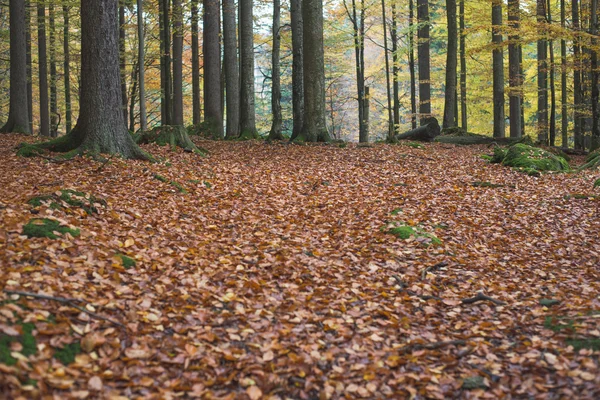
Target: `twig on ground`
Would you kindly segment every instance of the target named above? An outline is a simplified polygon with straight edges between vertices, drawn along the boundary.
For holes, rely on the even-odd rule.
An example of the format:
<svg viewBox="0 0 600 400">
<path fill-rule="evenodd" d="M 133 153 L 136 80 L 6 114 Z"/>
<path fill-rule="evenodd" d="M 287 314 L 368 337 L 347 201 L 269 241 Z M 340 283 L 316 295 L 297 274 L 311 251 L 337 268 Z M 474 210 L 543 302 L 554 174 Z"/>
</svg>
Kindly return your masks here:
<svg viewBox="0 0 600 400">
<path fill-rule="evenodd" d="M 478 292 L 476 296 L 471 298 L 462 299 L 461 302 L 464 304 L 470 304 L 475 303 L 479 301 L 490 301 L 495 304 L 498 305 L 506 305 L 506 303 L 488 296 L 483 294 L 482 292 Z"/>
<path fill-rule="evenodd" d="M 82 312 L 91 316 L 91 317 L 109 322 L 124 329 L 126 329 L 125 325 L 119 322 L 90 311 L 85 308 L 80 306 L 74 303 L 81 303 L 86 301 L 81 299 L 58 297 L 34 293 L 18 291 L 4 290 L 4 292 L 10 295 L 16 295 L 29 297 L 46 300 L 55 301 L 64 304 L 68 305 Z"/>
<path fill-rule="evenodd" d="M 114 154 L 111 154 L 109 158 L 103 160 L 103 162 L 100 167 L 97 168 L 95 172 L 97 173 L 101 171 L 109 162 L 114 156 Z"/>
<path fill-rule="evenodd" d="M 443 261 L 444 262 L 440 262 L 432 266 L 425 268 L 422 272 L 422 280 L 424 280 L 427 274 L 427 273 L 436 271 L 447 266 L 448 264 L 447 262 Z"/>
</svg>

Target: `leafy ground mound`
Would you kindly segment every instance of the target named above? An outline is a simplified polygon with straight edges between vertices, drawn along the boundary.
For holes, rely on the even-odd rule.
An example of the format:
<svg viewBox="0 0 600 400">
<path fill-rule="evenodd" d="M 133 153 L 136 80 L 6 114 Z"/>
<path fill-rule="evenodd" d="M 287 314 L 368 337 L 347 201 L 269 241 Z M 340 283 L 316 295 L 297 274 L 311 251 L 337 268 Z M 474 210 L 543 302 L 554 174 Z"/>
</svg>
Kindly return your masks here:
<svg viewBox="0 0 600 400">
<path fill-rule="evenodd" d="M 143 148 L 166 162 L 153 164 L 114 158 L 105 164 L 86 158 L 51 164 L 42 158 L 16 158 L 13 148 L 25 138 L 6 134 L 0 137 L 0 161 L 5 171 L 0 177 L 0 349 L 10 363 L 0 363 L 0 392 L 9 398 L 53 395 L 58 398 L 124 396 L 128 398 L 408 398 L 502 397 L 523 398 L 600 398 L 599 364 L 600 220 L 593 185 L 597 171 L 532 177 L 480 159 L 487 147 L 462 147 L 433 143 L 420 150 L 404 146 L 377 145 L 370 148 L 268 144 L 253 142 L 196 142 L 211 152 L 209 158 L 153 144 Z M 27 200 L 68 187 L 106 200 L 97 213 L 71 212 L 69 203 L 53 209 L 47 201 L 34 208 Z M 62 235 L 55 239 L 29 238 L 21 233 L 33 214 L 79 228 L 80 236 Z M 438 245 L 425 246 L 413 235 L 398 238 L 382 229 L 391 219 L 439 237 Z M 37 352 L 25 345 L 35 340 Z M 591 195 L 577 200 L 571 193 Z M 170 183 L 179 182 L 185 192 Z"/>
</svg>

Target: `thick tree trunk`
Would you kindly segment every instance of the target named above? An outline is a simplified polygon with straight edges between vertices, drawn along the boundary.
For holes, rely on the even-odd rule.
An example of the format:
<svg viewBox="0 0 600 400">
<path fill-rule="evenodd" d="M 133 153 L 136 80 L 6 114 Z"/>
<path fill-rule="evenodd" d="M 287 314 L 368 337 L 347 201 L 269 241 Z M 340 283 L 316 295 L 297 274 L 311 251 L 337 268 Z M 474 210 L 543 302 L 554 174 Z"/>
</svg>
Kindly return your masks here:
<svg viewBox="0 0 600 400">
<path fill-rule="evenodd" d="M 550 112 L 549 135 L 549 142 L 550 146 L 555 146 L 556 136 L 556 99 L 555 76 L 555 70 L 554 41 L 549 39 L 549 46 L 550 66 L 549 70 L 550 76 L 550 91 L 551 95 L 550 102 Z M 551 5 L 550 0 L 547 0 L 547 13 L 548 23 L 552 26 L 552 22 Z"/>
<path fill-rule="evenodd" d="M 10 30 L 10 99 L 8 120 L 4 126 L 0 128 L 0 132 L 5 133 L 15 132 L 18 133 L 30 133 L 29 115 L 28 108 L 26 54 L 27 50 L 26 37 L 26 32 L 25 5 L 24 0 L 10 0 L 9 6 Z"/>
<path fill-rule="evenodd" d="M 283 140 L 282 129 L 281 91 L 280 72 L 280 4 L 280 0 L 273 0 L 273 16 L 272 33 L 273 37 L 272 54 L 272 86 L 271 97 L 272 119 L 272 123 L 268 139 L 271 140 Z"/>
<path fill-rule="evenodd" d="M 431 102 L 430 98 L 431 94 L 430 71 L 430 44 L 429 21 L 429 0 L 417 0 L 417 16 L 419 25 L 418 34 L 418 58 L 419 80 L 419 112 L 420 124 L 423 125 L 425 120 L 431 117 Z"/>
<path fill-rule="evenodd" d="M 170 50 L 171 46 L 170 33 L 170 20 L 169 15 L 170 5 L 169 7 L 170 0 L 159 0 L 159 14 L 160 34 L 161 56 L 161 125 L 170 125 L 172 122 L 172 93 L 171 64 L 171 57 Z"/>
<path fill-rule="evenodd" d="M 465 11 L 465 0 L 460 0 L 460 93 L 461 115 L 461 128 L 468 132 L 467 102 L 467 84 L 466 79 L 467 73 L 466 58 L 466 54 Z"/>
<path fill-rule="evenodd" d="M 204 75 L 204 103 L 205 109 L 204 116 L 207 127 L 215 139 L 223 139 L 222 104 L 221 60 L 221 54 L 219 32 L 219 24 L 220 4 L 219 0 L 204 0 L 203 39 Z"/>
<path fill-rule="evenodd" d="M 49 4 L 49 49 L 50 83 L 50 133 L 51 137 L 57 137 L 58 133 L 58 117 L 57 90 L 57 77 L 56 54 L 56 40 L 55 17 L 55 9 L 54 5 L 51 1 Z"/>
<path fill-rule="evenodd" d="M 27 87 L 27 104 L 29 127 L 29 133 L 33 133 L 33 94 L 32 54 L 31 21 L 31 7 L 30 0 L 25 0 L 25 7 L 26 51 L 26 65 Z"/>
<path fill-rule="evenodd" d="M 521 115 L 521 98 L 522 88 L 520 71 L 519 42 L 520 38 L 518 34 L 520 17 L 519 0 L 508 0 L 508 23 L 511 30 L 509 37 L 509 82 L 510 90 L 509 94 L 510 112 L 510 138 L 519 138 L 522 136 Z"/>
<path fill-rule="evenodd" d="M 191 0 L 191 37 L 192 59 L 192 124 L 195 126 L 201 123 L 200 87 L 200 76 L 199 71 L 200 67 L 199 62 L 199 23 L 198 0 Z"/>
<path fill-rule="evenodd" d="M 40 136 L 50 137 L 50 122 L 49 109 L 48 86 L 47 46 L 46 43 L 46 16 L 45 5 L 42 3 L 38 3 L 37 9 L 38 35 L 38 47 L 39 93 L 40 115 Z"/>
<path fill-rule="evenodd" d="M 448 43 L 446 65 L 445 103 L 444 108 L 443 127 L 448 128 L 456 126 L 456 114 L 457 106 L 456 102 L 457 64 L 458 42 L 458 34 L 456 14 L 457 5 L 455 0 L 446 0 L 448 32 Z"/>
<path fill-rule="evenodd" d="M 591 0 L 590 32 L 592 36 L 591 62 L 592 80 L 591 100 L 592 102 L 592 130 L 590 151 L 594 151 L 600 147 L 600 113 L 598 101 L 599 101 L 599 87 L 598 56 L 596 48 L 597 42 L 597 26 L 598 22 L 597 11 L 597 6 L 598 0 Z"/>
<path fill-rule="evenodd" d="M 568 148 L 568 103 L 567 80 L 567 48 L 565 39 L 561 39 L 561 139 L 563 148 Z M 561 0 L 561 26 L 563 30 L 566 28 L 566 0 Z"/>
<path fill-rule="evenodd" d="M 548 144 L 548 75 L 547 52 L 547 42 L 546 38 L 547 34 L 546 19 L 546 0 L 537 0 L 536 8 L 537 12 L 538 34 L 540 37 L 537 42 L 538 80 L 537 78 L 538 88 L 538 108 L 537 112 L 538 120 L 538 141 L 543 144 Z"/>
<path fill-rule="evenodd" d="M 292 68 L 292 88 L 293 130 L 291 140 L 296 139 L 300 134 L 302 130 L 304 113 L 304 90 L 303 67 L 303 26 L 301 4 L 302 0 L 290 0 L 290 14 L 292 33 L 292 51 L 293 55 Z"/>
<path fill-rule="evenodd" d="M 63 6 L 63 46 L 64 58 L 63 62 L 64 80 L 65 111 L 65 129 L 67 134 L 72 130 L 72 109 L 71 94 L 70 71 L 70 36 L 69 32 L 70 26 L 70 20 L 69 16 L 70 8 L 67 6 Z"/>
<path fill-rule="evenodd" d="M 138 77 L 139 85 L 139 98 L 140 120 L 140 131 L 143 132 L 147 130 L 147 118 L 145 94 L 145 41 L 144 28 L 143 5 L 143 0 L 137 0 L 137 7 L 138 49 L 138 63 L 139 73 Z"/>
<path fill-rule="evenodd" d="M 304 0 L 302 5 L 303 23 L 303 37 L 304 57 L 303 64 L 304 76 L 311 78 L 304 81 L 304 124 L 300 138 L 308 142 L 325 141 L 331 141 L 326 125 L 325 104 L 325 82 L 323 36 L 323 7 L 322 0 Z"/>
<path fill-rule="evenodd" d="M 581 82 L 582 78 L 582 68 L 580 40 L 579 37 L 580 24 L 579 13 L 579 4 L 578 0 L 572 0 L 572 25 L 576 35 L 574 41 L 574 52 L 573 56 L 574 60 L 574 82 L 573 86 L 574 100 L 574 141 L 575 149 L 580 150 L 584 148 L 583 137 L 583 131 L 581 110 L 582 104 L 582 86 Z"/>
<path fill-rule="evenodd" d="M 345 0 L 344 4 L 348 16 L 352 24 L 353 31 L 355 66 L 358 111 L 359 133 L 359 142 L 364 142 L 368 141 L 368 136 L 365 132 L 364 115 L 364 88 L 365 84 L 364 77 L 364 1 L 361 2 L 360 18 L 357 9 L 356 0 L 352 0 L 352 11 L 348 10 Z"/>
<path fill-rule="evenodd" d="M 409 0 L 409 55 L 410 83 L 411 114 L 412 129 L 417 129 L 417 113 L 416 78 L 415 70 L 414 43 L 415 32 L 413 31 L 414 27 L 414 0 Z"/>
<path fill-rule="evenodd" d="M 395 140 L 394 135 L 395 137 L 392 109 L 392 98 L 390 82 L 389 54 L 388 50 L 387 33 L 387 28 L 386 9 L 385 0 L 381 0 L 382 10 L 382 18 L 384 41 L 385 68 L 386 76 L 387 111 L 388 115 L 388 131 L 387 140 L 391 142 Z M 365 124 L 367 128 L 367 138 L 366 142 L 368 142 L 369 112 L 368 108 L 369 106 L 369 101 L 368 88 L 365 88 L 365 103 L 364 107 L 365 119 Z M 363 52 L 363 65 L 364 63 L 364 50 Z"/>
<path fill-rule="evenodd" d="M 398 14 L 395 3 L 393 0 L 391 5 L 392 11 L 392 25 L 391 30 L 392 52 L 392 71 L 393 81 L 392 85 L 393 89 L 393 113 L 394 135 L 398 133 L 400 122 L 400 113 L 399 80 L 399 66 L 398 43 Z"/>
<path fill-rule="evenodd" d="M 172 4 L 173 8 L 173 86 L 173 119 L 172 124 L 178 126 L 184 126 L 183 109 L 183 13 L 181 0 L 173 0 Z"/>
<path fill-rule="evenodd" d="M 235 0 L 223 0 L 222 8 L 223 12 L 224 64 L 226 92 L 226 139 L 233 139 L 238 138 L 240 133 L 240 95 L 239 72 L 239 64 L 237 54 L 236 15 Z"/>
<path fill-rule="evenodd" d="M 125 12 L 124 1 L 126 0 L 121 0 L 119 7 L 119 44 L 120 66 L 121 87 L 122 105 L 123 113 L 124 117 L 124 121 L 127 121 L 127 92 L 126 75 L 127 77 L 126 68 L 125 40 L 126 33 L 125 30 Z"/>
<path fill-rule="evenodd" d="M 240 137 L 249 139 L 258 137 L 255 121 L 255 104 L 254 81 L 254 52 L 253 29 L 253 0 L 239 0 L 240 63 L 241 86 L 240 105 Z"/>
<path fill-rule="evenodd" d="M 493 27 L 492 40 L 495 45 L 493 51 L 493 107 L 494 123 L 493 136 L 496 138 L 505 138 L 505 118 L 504 77 L 504 67 L 502 42 L 503 40 L 501 31 L 502 25 L 502 0 L 494 0 L 492 7 L 492 25 Z"/>
<path fill-rule="evenodd" d="M 440 135 L 440 127 L 438 122 L 436 118 L 430 117 L 430 118 L 423 120 L 420 127 L 411 130 L 397 136 L 397 139 L 402 140 L 408 139 L 413 140 L 428 142 L 432 142 L 436 136 Z"/>
</svg>

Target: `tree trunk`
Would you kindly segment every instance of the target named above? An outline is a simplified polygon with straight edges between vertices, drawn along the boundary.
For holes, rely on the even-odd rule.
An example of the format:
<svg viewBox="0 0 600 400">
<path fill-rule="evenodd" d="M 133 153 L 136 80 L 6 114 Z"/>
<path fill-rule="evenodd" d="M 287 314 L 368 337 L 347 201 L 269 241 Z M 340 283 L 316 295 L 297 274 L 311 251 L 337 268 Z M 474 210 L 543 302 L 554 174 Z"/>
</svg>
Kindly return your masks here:
<svg viewBox="0 0 600 400">
<path fill-rule="evenodd" d="M 382 17 L 384 41 L 385 68 L 386 76 L 387 112 L 388 110 L 388 134 L 387 138 L 390 142 L 394 141 L 394 125 L 392 111 L 392 99 L 390 83 L 390 79 L 389 56 L 387 38 L 387 24 L 385 0 L 381 0 L 382 8 Z M 369 119 L 368 121 L 369 110 L 367 109 L 369 105 L 368 92 L 366 91 L 364 111 L 365 115 L 365 124 L 367 128 L 367 138 L 366 142 L 368 142 L 368 135 Z M 364 65 L 364 50 L 363 52 L 363 67 Z"/>
<path fill-rule="evenodd" d="M 145 41 L 144 28 L 143 5 L 143 0 L 137 0 L 137 7 L 138 49 L 138 63 L 139 73 L 138 77 L 139 85 L 139 98 L 140 120 L 140 131 L 143 132 L 147 130 L 147 118 L 145 92 Z"/>
<path fill-rule="evenodd" d="M 58 133 L 58 118 L 57 89 L 57 77 L 56 54 L 56 40 L 55 17 L 55 9 L 54 5 L 51 1 L 49 4 L 49 55 L 50 77 L 50 133 L 51 137 L 57 137 Z"/>
<path fill-rule="evenodd" d="M 392 71 L 393 81 L 392 85 L 393 89 L 393 115 L 394 135 L 398 133 L 400 122 L 400 110 L 399 87 L 399 66 L 398 43 L 398 13 L 396 7 L 395 1 L 392 1 L 391 7 L 392 9 L 392 25 L 391 30 L 392 52 Z"/>
<path fill-rule="evenodd" d="M 8 119 L 6 123 L 0 130 L 3 133 L 30 133 L 27 88 L 27 70 L 26 55 L 27 51 L 26 36 L 26 21 L 25 4 L 24 0 L 10 0 L 9 5 L 10 31 L 10 99 Z"/>
<path fill-rule="evenodd" d="M 222 106 L 221 55 L 219 31 L 219 24 L 220 4 L 219 0 L 204 0 L 203 39 L 204 75 L 204 103 L 205 109 L 204 116 L 206 124 L 214 139 L 219 139 L 223 138 Z"/>
<path fill-rule="evenodd" d="M 417 0 L 417 17 L 419 26 L 418 33 L 418 58 L 419 80 L 419 116 L 421 126 L 431 115 L 431 102 L 430 98 L 431 94 L 430 71 L 430 45 L 429 22 L 429 7 L 428 0 Z"/>
<path fill-rule="evenodd" d="M 493 55 L 493 107 L 494 123 L 493 136 L 496 138 L 505 138 L 505 118 L 504 77 L 504 67 L 502 42 L 503 40 L 501 31 L 502 25 L 502 0 L 495 0 L 492 4 L 492 23 L 493 29 L 492 36 L 492 40 L 494 44 Z"/>
<path fill-rule="evenodd" d="M 509 83 L 510 89 L 509 93 L 510 115 L 510 138 L 519 138 L 522 136 L 521 115 L 521 99 L 522 87 L 520 71 L 519 42 L 520 38 L 518 33 L 519 29 L 520 12 L 519 7 L 519 0 L 508 0 L 508 21 L 511 31 L 509 38 Z"/>
<path fill-rule="evenodd" d="M 183 109 L 183 38 L 183 13 L 181 0 L 172 0 L 173 14 L 173 60 L 172 64 L 173 70 L 173 116 L 172 125 L 179 126 L 184 126 Z"/>
<path fill-rule="evenodd" d="M 192 124 L 195 126 L 201 123 L 200 87 L 200 76 L 199 71 L 200 67 L 199 62 L 199 23 L 198 0 L 191 0 L 191 39 L 192 61 Z"/>
<path fill-rule="evenodd" d="M 63 62 L 64 78 L 65 113 L 65 130 L 68 135 L 72 128 L 72 109 L 71 94 L 70 71 L 70 48 L 69 43 L 70 37 L 69 33 L 70 25 L 69 13 L 71 9 L 67 6 L 63 6 L 63 44 L 64 60 Z"/>
<path fill-rule="evenodd" d="M 172 122 L 172 97 L 171 60 L 170 49 L 171 45 L 170 34 L 170 23 L 169 12 L 170 8 L 169 4 L 170 0 L 159 0 L 159 13 L 160 33 L 161 55 L 161 125 L 170 125 Z"/>
<path fill-rule="evenodd" d="M 583 132 L 581 111 L 582 103 L 582 88 L 581 81 L 582 77 L 581 72 L 581 51 L 579 34 L 580 34 L 579 6 L 578 0 L 572 0 L 572 24 L 575 31 L 574 45 L 574 83 L 573 87 L 574 97 L 574 141 L 575 149 L 580 150 L 584 148 L 583 137 Z"/>
<path fill-rule="evenodd" d="M 26 59 L 27 93 L 27 104 L 29 127 L 29 133 L 33 133 L 33 104 L 32 63 L 32 49 L 31 26 L 31 7 L 30 0 L 25 0 L 25 7 L 26 51 Z"/>
<path fill-rule="evenodd" d="M 556 101 L 555 78 L 555 66 L 554 45 L 554 41 L 550 39 L 549 44 L 550 68 L 549 67 L 550 77 L 550 90 L 551 94 L 550 105 L 550 113 L 549 136 L 549 140 L 550 146 L 555 146 L 556 136 Z M 547 0 L 547 18 L 548 24 L 552 25 L 552 20 L 551 7 L 550 0 Z"/>
<path fill-rule="evenodd" d="M 119 45 L 120 65 L 121 87 L 122 104 L 124 119 L 124 121 L 127 121 L 127 101 L 126 66 L 125 41 L 126 32 L 125 31 L 125 12 L 124 1 L 126 0 L 121 0 L 119 6 Z"/>
<path fill-rule="evenodd" d="M 414 0 L 409 0 L 409 58 L 410 80 L 410 87 L 411 109 L 411 118 L 412 128 L 416 130 L 417 124 L 417 114 L 416 83 L 415 68 L 414 45 L 414 38 L 415 34 L 414 29 Z"/>
<path fill-rule="evenodd" d="M 436 118 L 430 117 L 430 118 L 423 120 L 420 127 L 411 130 L 397 136 L 397 139 L 402 140 L 408 139 L 413 140 L 428 142 L 434 141 L 434 138 L 440 134 L 440 127 L 438 122 Z"/>
<path fill-rule="evenodd" d="M 129 126 L 128 130 L 131 132 L 135 132 L 135 125 L 136 119 L 135 110 L 135 106 L 137 99 L 138 82 L 139 70 L 139 64 L 136 58 L 131 69 L 130 81 L 131 81 L 129 96 L 129 103 L 128 110 Z"/>
<path fill-rule="evenodd" d="M 46 34 L 46 16 L 45 5 L 42 3 L 38 3 L 37 10 L 38 20 L 38 42 L 39 86 L 40 119 L 40 136 L 50 137 L 49 97 L 48 99 L 48 74 L 47 57 Z"/>
<path fill-rule="evenodd" d="M 568 103 L 567 80 L 567 48 L 565 39 L 561 39 L 561 139 L 563 148 L 568 148 Z M 566 0 L 561 0 L 561 26 L 563 30 L 566 28 Z"/>
<path fill-rule="evenodd" d="M 543 144 L 548 144 L 548 76 L 547 53 L 547 42 L 546 38 L 547 34 L 546 19 L 546 0 L 537 0 L 536 8 L 537 12 L 538 34 L 540 37 L 537 42 L 538 80 L 538 108 L 537 112 L 538 118 L 538 141 Z"/>
<path fill-rule="evenodd" d="M 303 25 L 303 37 L 304 57 L 303 64 L 304 76 L 311 78 L 304 81 L 304 121 L 302 132 L 299 138 L 309 142 L 323 141 L 328 142 L 330 138 L 326 127 L 325 100 L 325 82 L 323 36 L 323 5 L 322 0 L 304 0 L 302 5 Z"/>
<path fill-rule="evenodd" d="M 600 147 L 600 113 L 598 101 L 599 101 L 599 90 L 598 86 L 599 82 L 598 61 L 598 57 L 596 48 L 597 42 L 597 26 L 598 22 L 597 13 L 597 4 L 598 0 L 591 0 L 590 21 L 590 32 L 592 36 L 591 57 L 592 85 L 592 130 L 590 151 L 594 151 Z"/>
<path fill-rule="evenodd" d="M 222 8 L 223 14 L 224 61 L 226 93 L 226 137 L 228 139 L 234 139 L 239 137 L 240 131 L 240 95 L 239 72 L 239 64 L 237 54 L 236 13 L 235 0 L 223 0 Z"/>
<path fill-rule="evenodd" d="M 304 108 L 304 90 L 303 67 L 303 28 L 301 0 L 290 0 L 290 14 L 292 34 L 292 51 L 293 55 L 292 68 L 292 91 L 293 125 L 292 140 L 296 139 L 301 133 L 303 124 Z"/>
<path fill-rule="evenodd" d="M 273 16 L 272 33 L 273 37 L 272 56 L 272 87 L 271 96 L 272 122 L 271 129 L 268 138 L 270 140 L 283 140 L 282 129 L 281 91 L 280 72 L 280 0 L 273 0 Z"/>
<path fill-rule="evenodd" d="M 364 1 L 361 2 L 360 18 L 357 13 L 357 9 L 356 0 L 352 0 L 352 9 L 350 13 L 344 0 L 344 4 L 348 16 L 352 24 L 353 31 L 355 66 L 358 111 L 359 133 L 359 142 L 364 142 L 368 141 L 368 137 L 365 133 L 364 114 L 364 88 L 365 84 L 364 75 L 364 7 Z"/>
<path fill-rule="evenodd" d="M 254 81 L 254 52 L 253 29 L 253 0 L 239 0 L 239 19 L 240 53 L 240 73 L 241 77 L 240 104 L 240 137 L 248 139 L 258 137 L 255 122 L 255 104 Z"/>
<path fill-rule="evenodd" d="M 465 0 L 460 0 L 460 93 L 461 115 L 461 127 L 466 131 L 468 131 L 467 102 L 467 86 L 466 82 L 467 70 L 466 62 L 465 23 Z"/>
<path fill-rule="evenodd" d="M 456 102 L 457 64 L 458 42 L 458 33 L 456 15 L 456 0 L 446 0 L 448 32 L 448 44 L 446 64 L 445 104 L 444 107 L 443 128 L 449 128 L 455 126 L 456 120 L 456 111 L 457 107 Z"/>
</svg>

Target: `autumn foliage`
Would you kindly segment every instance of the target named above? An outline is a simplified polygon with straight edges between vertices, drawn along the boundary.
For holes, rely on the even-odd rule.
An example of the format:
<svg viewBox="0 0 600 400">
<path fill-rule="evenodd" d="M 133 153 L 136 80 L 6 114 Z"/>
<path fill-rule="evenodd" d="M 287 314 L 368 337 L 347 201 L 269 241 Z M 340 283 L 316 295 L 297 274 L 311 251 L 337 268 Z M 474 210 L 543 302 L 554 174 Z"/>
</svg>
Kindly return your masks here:
<svg viewBox="0 0 600 400">
<path fill-rule="evenodd" d="M 417 398 L 599 398 L 600 390 L 599 363 L 600 221 L 593 183 L 598 177 L 595 171 L 530 176 L 480 158 L 491 151 L 484 146 L 461 147 L 435 143 L 419 148 L 403 145 L 376 145 L 372 148 L 199 141 L 210 153 L 208 157 L 149 144 L 143 148 L 162 160 L 157 163 L 78 157 L 66 162 L 14 156 L 14 148 L 24 137 L 0 135 L 0 266 L 0 393 L 9 398 L 34 398 L 52 394 L 57 398 L 238 398 L 242 399 Z M 70 230 L 55 233 L 56 239 L 26 236 L 22 227 L 34 220 L 51 219 Z M 67 189 L 79 194 L 72 203 L 60 198 Z M 392 226 L 404 232 L 415 232 L 400 237 L 389 232 Z"/>
</svg>

